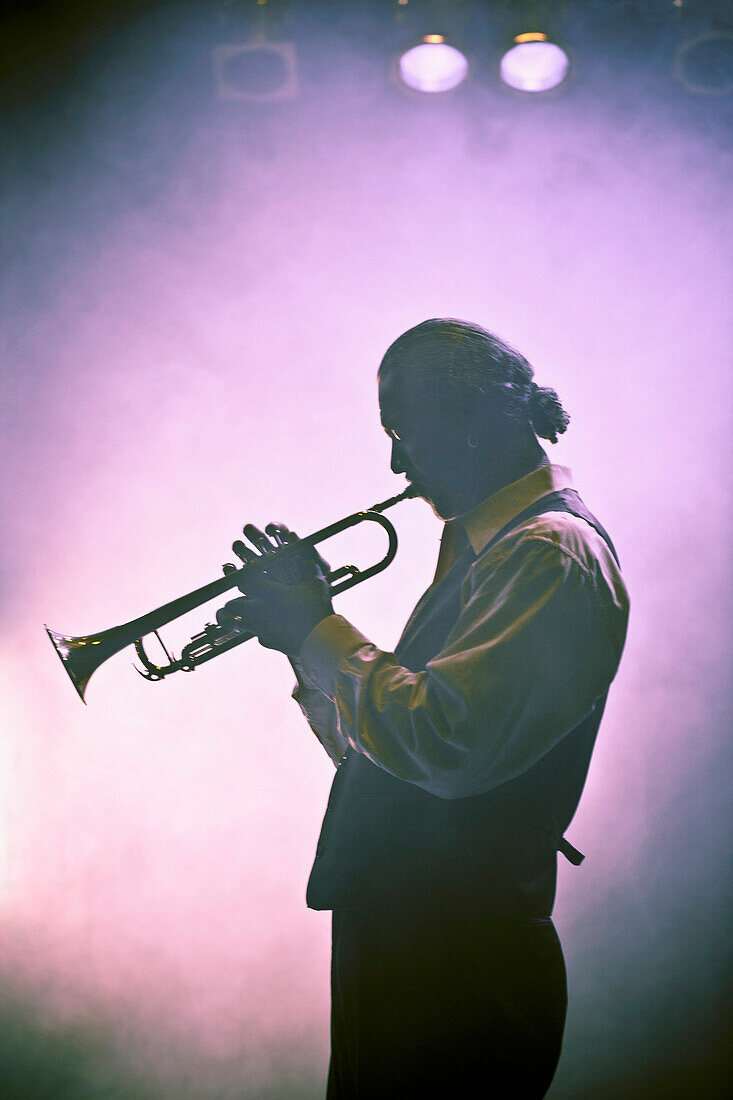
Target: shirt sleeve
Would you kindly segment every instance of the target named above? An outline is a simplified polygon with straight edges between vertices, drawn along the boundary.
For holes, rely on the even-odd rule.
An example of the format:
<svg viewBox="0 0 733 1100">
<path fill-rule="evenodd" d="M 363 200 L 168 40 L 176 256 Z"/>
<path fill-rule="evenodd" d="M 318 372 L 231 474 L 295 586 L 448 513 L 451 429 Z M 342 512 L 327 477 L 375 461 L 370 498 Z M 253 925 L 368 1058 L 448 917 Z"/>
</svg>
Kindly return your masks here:
<svg viewBox="0 0 733 1100">
<path fill-rule="evenodd" d="M 462 612 L 442 651 L 417 674 L 399 665 L 394 655 L 380 650 L 341 616 L 329 616 L 310 633 L 299 656 L 306 676 L 333 702 L 338 730 L 347 744 L 393 775 L 446 799 L 480 794 L 525 772 L 590 712 L 615 675 L 624 642 L 629 602 L 617 565 L 599 536 L 594 554 L 585 547 L 565 546 L 551 526 L 544 535 L 539 527 L 510 540 L 503 553 L 489 552 L 474 564 L 464 586 Z"/>
<path fill-rule="evenodd" d="M 317 688 L 309 678 L 301 662 L 296 657 L 291 657 L 290 662 L 296 675 L 297 681 L 292 693 L 292 698 L 297 702 L 309 725 L 333 762 L 338 766 L 346 751 L 348 743 L 340 730 L 335 702 Z"/>
</svg>

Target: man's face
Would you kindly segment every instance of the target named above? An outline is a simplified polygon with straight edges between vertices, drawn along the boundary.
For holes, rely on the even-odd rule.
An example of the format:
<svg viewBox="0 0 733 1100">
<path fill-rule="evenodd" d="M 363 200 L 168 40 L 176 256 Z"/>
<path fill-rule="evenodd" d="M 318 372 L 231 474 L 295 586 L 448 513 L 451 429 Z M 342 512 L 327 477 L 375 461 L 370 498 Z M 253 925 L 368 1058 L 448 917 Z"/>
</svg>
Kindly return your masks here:
<svg viewBox="0 0 733 1100">
<path fill-rule="evenodd" d="M 459 422 L 458 413 L 429 392 L 419 381 L 419 375 L 411 375 L 408 371 L 397 374 L 387 369 L 379 377 L 379 399 L 382 424 L 392 442 L 391 469 L 396 474 L 404 473 L 419 495 L 431 504 L 438 515 L 444 519 L 452 517 L 456 487 L 464 482 L 469 473 L 465 468 L 465 428 Z"/>
</svg>

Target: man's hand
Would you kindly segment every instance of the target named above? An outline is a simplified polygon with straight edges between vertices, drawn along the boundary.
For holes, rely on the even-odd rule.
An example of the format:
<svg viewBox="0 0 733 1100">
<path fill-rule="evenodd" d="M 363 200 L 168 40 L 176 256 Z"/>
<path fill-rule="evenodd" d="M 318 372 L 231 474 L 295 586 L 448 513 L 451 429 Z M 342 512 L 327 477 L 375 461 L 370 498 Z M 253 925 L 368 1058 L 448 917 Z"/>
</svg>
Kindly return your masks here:
<svg viewBox="0 0 733 1100">
<path fill-rule="evenodd" d="M 278 548 L 297 540 L 297 536 L 282 524 L 268 524 L 265 534 L 249 523 L 244 528 L 244 533 L 251 546 L 238 539 L 233 545 L 234 553 L 245 563 L 255 563 L 262 568 L 254 570 L 239 586 L 245 596 L 228 602 L 217 614 L 217 622 L 223 626 L 233 626 L 256 635 L 263 646 L 294 656 L 298 654 L 308 634 L 321 620 L 332 613 L 330 590 L 326 577 L 329 567 L 313 548 L 308 548 L 279 562 L 275 554 Z M 273 555 L 272 562 L 267 561 L 268 555 Z"/>
</svg>

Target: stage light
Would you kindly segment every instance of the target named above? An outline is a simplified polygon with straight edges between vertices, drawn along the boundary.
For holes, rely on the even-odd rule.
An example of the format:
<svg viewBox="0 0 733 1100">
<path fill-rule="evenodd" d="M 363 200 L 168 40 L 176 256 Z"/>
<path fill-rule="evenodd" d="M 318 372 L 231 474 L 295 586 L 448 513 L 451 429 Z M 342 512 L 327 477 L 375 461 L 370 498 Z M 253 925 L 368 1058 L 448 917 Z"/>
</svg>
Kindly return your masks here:
<svg viewBox="0 0 733 1100">
<path fill-rule="evenodd" d="M 528 32 L 517 35 L 514 39 L 514 44 L 502 57 L 500 65 L 500 77 L 508 86 L 523 91 L 535 93 L 547 91 L 561 84 L 567 75 L 569 64 L 568 56 L 562 48 L 549 41 L 546 34 L 539 32 Z"/>
<path fill-rule="evenodd" d="M 398 66 L 400 79 L 408 87 L 423 93 L 442 93 L 458 87 L 466 78 L 469 66 L 468 60 L 461 51 L 447 43 L 443 35 L 437 34 L 427 34 L 419 44 L 407 50 L 400 56 Z"/>
<path fill-rule="evenodd" d="M 674 73 L 678 80 L 690 91 L 697 94 L 726 95 L 733 91 L 733 34 L 724 31 L 710 30 L 691 39 L 677 50 L 674 61 Z"/>
<path fill-rule="evenodd" d="M 214 48 L 213 57 L 215 84 L 218 97 L 223 100 L 246 100 L 260 102 L 292 100 L 299 94 L 296 71 L 295 46 L 291 43 L 277 43 L 259 42 L 246 44 L 223 44 Z"/>
</svg>

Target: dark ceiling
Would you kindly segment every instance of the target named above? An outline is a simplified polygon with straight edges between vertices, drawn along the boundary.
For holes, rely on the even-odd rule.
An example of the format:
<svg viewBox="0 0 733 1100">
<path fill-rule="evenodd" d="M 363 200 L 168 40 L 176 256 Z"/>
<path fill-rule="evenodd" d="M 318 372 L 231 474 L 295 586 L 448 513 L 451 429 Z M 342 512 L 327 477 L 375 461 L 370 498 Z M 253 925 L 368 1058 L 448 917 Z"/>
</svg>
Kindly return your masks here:
<svg viewBox="0 0 733 1100">
<path fill-rule="evenodd" d="M 588 57 L 651 63 L 657 57 L 665 61 L 688 40 L 714 31 L 733 35 L 733 5 L 727 0 L 455 0 L 411 0 L 403 5 L 394 0 L 273 0 L 261 5 L 254 0 L 178 0 L 154 3 L 138 0 L 77 0 L 66 5 L 50 0 L 14 0 L 4 6 L 3 31 L 0 41 L 0 79 L 3 91 L 21 101 L 56 93 L 83 76 L 84 60 L 127 34 L 137 25 L 143 25 L 149 42 L 157 30 L 167 39 L 173 25 L 193 25 L 201 48 L 220 40 L 244 40 L 262 30 L 269 39 L 287 39 L 301 45 L 327 31 L 362 40 L 365 51 L 380 49 L 389 54 L 410 38 L 438 29 L 468 44 L 507 39 L 533 21 L 526 13 L 537 12 L 562 44 Z M 730 65 L 730 41 L 725 39 L 724 56 L 713 59 L 717 65 Z"/>
</svg>

